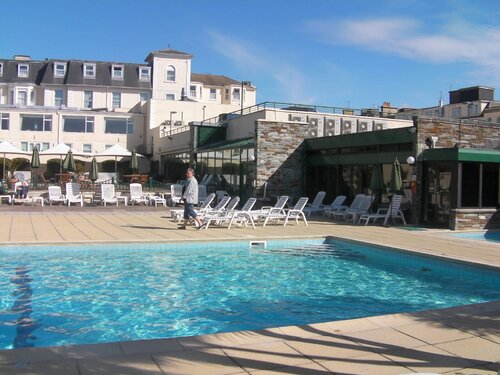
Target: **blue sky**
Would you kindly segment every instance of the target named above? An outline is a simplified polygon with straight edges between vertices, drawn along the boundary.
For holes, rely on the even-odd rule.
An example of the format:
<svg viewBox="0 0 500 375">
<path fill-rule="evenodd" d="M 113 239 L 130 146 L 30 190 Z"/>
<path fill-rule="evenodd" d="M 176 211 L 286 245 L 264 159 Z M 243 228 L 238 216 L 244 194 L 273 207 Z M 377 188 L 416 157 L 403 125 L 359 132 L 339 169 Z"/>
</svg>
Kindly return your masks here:
<svg viewBox="0 0 500 375">
<path fill-rule="evenodd" d="M 376 1 L 372 0 L 346 1 L 322 0 L 299 1 L 293 0 L 211 0 L 118 0 L 54 1 L 25 0 L 21 1 L 2 1 L 2 31 L 0 35 L 0 58 L 11 58 L 16 54 L 26 54 L 37 60 L 46 58 L 79 59 L 142 63 L 150 51 L 171 47 L 194 55 L 192 67 L 194 73 L 223 74 L 237 80 L 250 80 L 257 88 L 257 102 L 273 101 L 357 108 L 375 107 L 387 100 L 396 106 L 422 107 L 436 105 L 441 94 L 447 104 L 448 90 L 477 85 L 497 87 L 500 83 L 500 3 L 496 0 L 396 0 Z"/>
</svg>

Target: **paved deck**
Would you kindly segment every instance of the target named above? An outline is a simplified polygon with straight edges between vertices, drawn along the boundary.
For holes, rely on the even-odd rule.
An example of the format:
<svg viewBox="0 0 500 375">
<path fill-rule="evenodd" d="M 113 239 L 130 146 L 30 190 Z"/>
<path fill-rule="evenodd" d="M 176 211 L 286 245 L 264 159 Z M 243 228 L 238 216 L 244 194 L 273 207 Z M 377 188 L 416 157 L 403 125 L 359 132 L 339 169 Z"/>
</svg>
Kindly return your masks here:
<svg viewBox="0 0 500 375">
<path fill-rule="evenodd" d="M 239 332 L 174 339 L 166 339 L 64 347 L 35 348 L 0 351 L 0 374 L 205 374 L 378 374 L 406 374 L 420 372 L 459 374 L 496 374 L 500 369 L 500 301 L 483 304 L 415 313 L 399 314 L 309 325 L 300 327 L 281 327 L 255 332 Z M 0 245 L 20 244 L 107 242 L 147 242 L 241 240 L 330 236 L 367 242 L 500 268 L 500 245 L 454 238 L 436 230 L 412 230 L 395 227 L 337 225 L 321 219 L 312 220 L 307 228 L 302 223 L 298 225 L 232 229 L 214 228 L 198 231 L 193 228 L 180 232 L 172 222 L 167 209 L 150 207 L 107 208 L 95 207 L 14 207 L 2 205 L 0 209 Z"/>
</svg>

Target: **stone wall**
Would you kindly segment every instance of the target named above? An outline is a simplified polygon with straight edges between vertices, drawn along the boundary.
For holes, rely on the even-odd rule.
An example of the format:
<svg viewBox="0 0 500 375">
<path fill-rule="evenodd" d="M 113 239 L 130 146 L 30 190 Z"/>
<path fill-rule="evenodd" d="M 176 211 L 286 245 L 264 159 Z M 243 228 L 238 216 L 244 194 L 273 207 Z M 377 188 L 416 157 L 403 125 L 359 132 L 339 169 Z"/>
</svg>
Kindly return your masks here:
<svg viewBox="0 0 500 375">
<path fill-rule="evenodd" d="M 258 120 L 256 128 L 256 162 L 257 166 L 256 175 L 256 187 L 258 195 L 262 196 L 265 182 L 267 182 L 266 193 L 267 196 L 289 195 L 297 197 L 304 194 L 305 184 L 304 178 L 305 172 L 305 152 L 304 139 L 307 138 L 310 130 L 315 130 L 316 126 L 303 123 L 289 122 L 278 122 L 263 120 Z"/>
<path fill-rule="evenodd" d="M 500 216 L 498 214 L 496 209 L 453 209 L 450 213 L 449 228 L 453 230 L 466 230 L 475 229 L 479 230 L 490 229 L 496 229 L 500 228 Z"/>
</svg>

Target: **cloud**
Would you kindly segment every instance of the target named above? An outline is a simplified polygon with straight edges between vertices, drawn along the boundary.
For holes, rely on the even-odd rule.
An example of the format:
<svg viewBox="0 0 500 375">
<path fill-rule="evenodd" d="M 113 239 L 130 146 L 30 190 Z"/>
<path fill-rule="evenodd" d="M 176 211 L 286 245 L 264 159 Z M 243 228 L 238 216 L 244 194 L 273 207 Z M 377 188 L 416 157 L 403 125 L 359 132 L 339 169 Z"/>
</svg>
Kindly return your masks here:
<svg viewBox="0 0 500 375">
<path fill-rule="evenodd" d="M 242 70 L 253 72 L 258 75 L 264 76 L 264 79 L 273 81 L 275 85 L 269 85 L 278 87 L 278 91 L 284 93 L 285 97 L 284 100 L 303 103 L 314 103 L 315 97 L 306 96 L 306 78 L 302 70 L 297 68 L 292 64 L 288 62 L 283 62 L 283 55 L 278 54 L 273 51 L 269 51 L 248 41 L 238 40 L 211 30 L 207 32 L 211 40 L 210 44 L 215 51 L 230 60 Z"/>
<path fill-rule="evenodd" d="M 442 24 L 439 30 L 434 24 L 430 27 L 422 22 L 411 18 L 399 18 L 389 18 L 345 20 L 311 20 L 305 23 L 305 30 L 323 42 L 334 45 L 346 45 L 355 46 L 364 49 L 397 56 L 414 61 L 429 63 L 467 63 L 481 71 L 495 81 L 500 83 L 500 48 L 498 48 L 500 41 L 500 28 L 478 26 L 462 21 L 459 28 L 456 24 Z"/>
</svg>

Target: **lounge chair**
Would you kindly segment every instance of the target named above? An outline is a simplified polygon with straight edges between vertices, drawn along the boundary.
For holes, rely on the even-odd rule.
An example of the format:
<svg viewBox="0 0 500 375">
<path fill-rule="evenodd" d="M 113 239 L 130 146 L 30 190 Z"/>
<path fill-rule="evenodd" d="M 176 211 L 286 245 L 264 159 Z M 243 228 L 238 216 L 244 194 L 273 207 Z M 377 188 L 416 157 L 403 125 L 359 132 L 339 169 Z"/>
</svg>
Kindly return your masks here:
<svg viewBox="0 0 500 375">
<path fill-rule="evenodd" d="M 326 191 L 319 191 L 311 204 L 308 204 L 303 210 L 304 213 L 308 216 L 310 216 L 314 214 L 323 213 L 324 208 L 323 201 L 326 195 Z"/>
<path fill-rule="evenodd" d="M 252 211 L 251 213 L 258 222 L 264 220 L 264 227 L 272 216 L 277 216 L 280 214 L 286 214 L 284 208 L 289 200 L 289 196 L 280 196 L 276 203 L 273 207 L 262 207 L 260 211 Z"/>
<path fill-rule="evenodd" d="M 206 198 L 195 211 L 199 214 L 204 212 L 209 209 L 211 209 L 211 206 L 210 206 L 215 198 L 215 193 L 210 193 Z M 171 212 L 171 216 L 174 220 L 175 221 L 180 221 L 183 215 L 184 209 L 177 209 L 169 211 Z"/>
<path fill-rule="evenodd" d="M 255 224 L 252 216 L 250 213 L 257 200 L 256 198 L 249 198 L 245 204 L 240 210 L 236 210 L 231 214 L 231 218 L 228 227 L 229 230 L 233 223 L 248 226 L 248 222 L 250 222 L 255 230 Z"/>
<path fill-rule="evenodd" d="M 49 186 L 48 189 L 48 197 L 49 205 L 52 206 L 52 202 L 56 202 L 64 204 L 67 200 L 65 195 L 62 194 L 61 187 L 59 186 Z"/>
<path fill-rule="evenodd" d="M 205 185 L 199 184 L 198 187 L 198 204 L 201 205 L 203 201 L 204 202 L 207 197 L 207 190 Z"/>
<path fill-rule="evenodd" d="M 213 211 L 211 210 L 203 215 L 203 220 L 205 224 L 205 229 L 209 229 L 208 228 L 211 222 L 214 222 L 217 226 L 221 227 L 226 222 L 230 222 L 232 216 L 235 209 L 239 203 L 240 199 L 239 196 L 234 196 L 236 197 L 231 198 L 227 205 L 223 210 Z"/>
<path fill-rule="evenodd" d="M 358 210 L 361 204 L 366 196 L 365 194 L 357 194 L 349 206 L 342 206 L 337 210 L 338 211 L 332 212 L 330 216 L 334 218 L 336 220 L 341 219 L 345 219 L 345 215 L 347 212 L 354 211 Z"/>
<path fill-rule="evenodd" d="M 34 197 L 32 196 L 30 191 L 29 190 L 25 198 L 22 198 L 14 196 L 11 201 L 12 204 L 18 203 L 25 204 L 23 203 L 33 204 L 37 202 L 39 202 L 43 207 L 44 205 L 44 198 L 41 196 Z M 21 182 L 16 182 L 14 188 L 16 193 L 18 190 L 18 186 L 23 183 Z"/>
<path fill-rule="evenodd" d="M 148 205 L 149 201 L 147 197 L 143 194 L 142 187 L 141 183 L 131 183 L 129 186 L 130 195 L 129 202 L 132 204 L 138 204 L 143 203 L 147 205 Z"/>
<path fill-rule="evenodd" d="M 76 183 L 66 183 L 66 195 L 67 205 L 70 206 L 72 202 L 73 203 L 77 204 L 78 202 L 83 208 L 83 203 L 84 203 L 82 194 L 80 192 L 80 184 Z"/>
<path fill-rule="evenodd" d="M 401 204 L 402 200 L 402 195 L 397 195 L 393 195 L 389 208 L 382 208 L 378 209 L 376 213 L 372 214 L 365 214 L 360 216 L 358 223 L 362 223 L 363 221 L 366 226 L 372 219 L 374 224 L 378 219 L 384 219 L 383 225 L 387 225 L 388 221 L 392 219 L 398 219 L 402 220 L 403 224 L 406 225 L 406 221 L 404 215 L 400 209 Z"/>
<path fill-rule="evenodd" d="M 200 211 L 197 211 L 198 216 L 203 220 L 206 215 L 214 214 L 219 213 L 225 210 L 227 206 L 231 199 L 231 197 L 230 196 L 226 196 L 213 208 L 208 208 L 204 210 Z"/>
<path fill-rule="evenodd" d="M 171 201 L 172 206 L 176 206 L 175 205 L 180 203 L 182 199 L 182 191 L 183 189 L 181 184 L 172 184 L 170 188 L 171 188 L 170 203 Z"/>
<path fill-rule="evenodd" d="M 284 219 L 284 225 L 285 227 L 290 219 L 294 219 L 298 225 L 298 221 L 301 217 L 303 219 L 306 225 L 308 225 L 305 214 L 303 210 L 307 203 L 308 199 L 307 197 L 301 197 L 291 209 L 275 210 L 271 210 L 269 214 L 266 217 L 263 226 L 265 226 L 271 220 L 278 222 L 279 220 Z"/>
<path fill-rule="evenodd" d="M 371 211 L 370 210 L 373 200 L 373 196 L 371 195 L 366 195 L 355 209 L 349 209 L 345 211 L 343 217 L 345 221 L 350 221 L 354 224 L 359 222 L 359 216 L 367 214 Z"/>
<path fill-rule="evenodd" d="M 118 207 L 118 201 L 117 197 L 115 193 L 115 188 L 114 184 L 101 184 L 101 201 L 104 206 L 108 203 L 115 203 Z"/>
<path fill-rule="evenodd" d="M 334 212 L 338 212 L 343 209 L 345 209 L 348 207 L 343 205 L 346 199 L 346 195 L 339 195 L 333 200 L 331 204 L 325 207 L 324 208 L 324 215 L 330 217 Z"/>
</svg>

